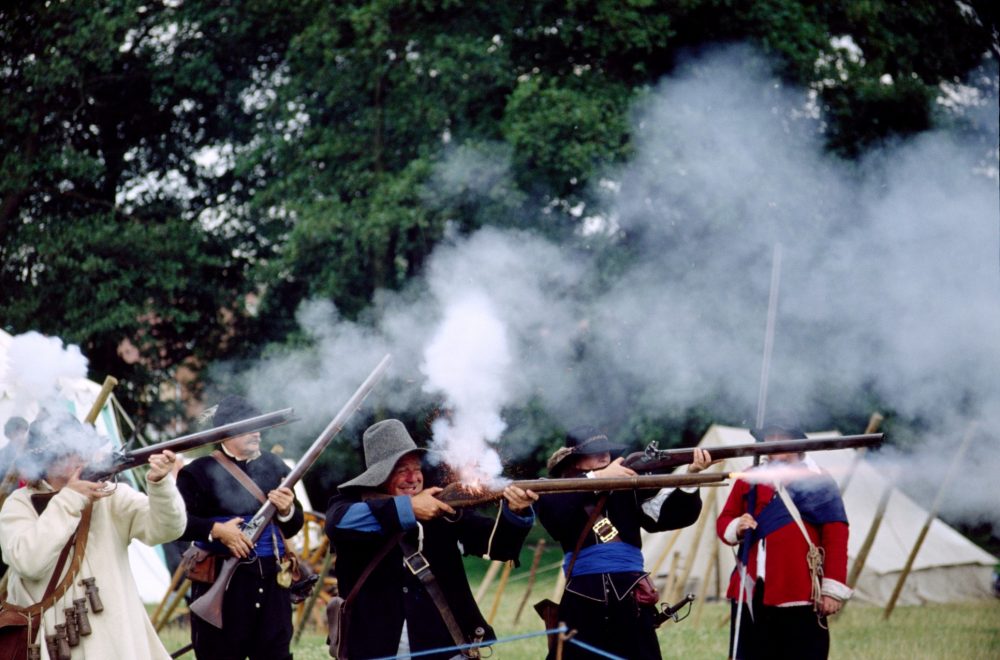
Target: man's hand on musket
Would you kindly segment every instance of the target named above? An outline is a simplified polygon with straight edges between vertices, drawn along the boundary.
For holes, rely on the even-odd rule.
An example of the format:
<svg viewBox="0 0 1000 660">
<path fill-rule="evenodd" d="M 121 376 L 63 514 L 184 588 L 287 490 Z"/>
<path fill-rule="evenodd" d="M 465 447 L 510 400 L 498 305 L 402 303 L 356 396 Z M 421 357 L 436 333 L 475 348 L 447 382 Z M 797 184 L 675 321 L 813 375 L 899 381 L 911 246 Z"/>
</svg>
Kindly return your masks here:
<svg viewBox="0 0 1000 660">
<path fill-rule="evenodd" d="M 828 595 L 822 595 L 819 606 L 819 610 L 821 614 L 829 616 L 837 613 L 843 607 L 843 601 Z"/>
<path fill-rule="evenodd" d="M 155 483 L 161 481 L 166 475 L 171 473 L 174 469 L 176 459 L 176 455 L 171 450 L 164 450 L 163 452 L 151 455 L 149 461 L 150 468 L 147 474 L 147 481 Z"/>
<path fill-rule="evenodd" d="M 411 496 L 411 502 L 414 513 L 417 520 L 424 521 L 430 520 L 446 514 L 454 514 L 457 512 L 450 506 L 434 497 L 444 489 L 437 487 L 430 487 L 420 491 L 418 494 Z"/>
<path fill-rule="evenodd" d="M 751 514 L 745 513 L 738 518 L 735 531 L 737 538 L 741 538 L 747 529 L 756 529 L 757 523 Z"/>
<path fill-rule="evenodd" d="M 503 498 L 507 501 L 509 509 L 514 513 L 520 514 L 530 510 L 532 503 L 538 500 L 539 496 L 531 490 L 527 490 L 513 485 L 509 485 L 503 489 Z"/>
<path fill-rule="evenodd" d="M 629 477 L 637 474 L 634 470 L 623 465 L 624 457 L 619 457 L 603 468 L 592 471 L 592 475 L 596 478 Z"/>
<path fill-rule="evenodd" d="M 114 491 L 114 487 L 105 482 L 97 482 L 80 479 L 80 475 L 83 469 L 84 465 L 78 465 L 70 474 L 66 482 L 65 487 L 69 488 L 83 495 L 93 502 L 111 495 Z"/>
<path fill-rule="evenodd" d="M 267 495 L 268 500 L 276 507 L 278 515 L 284 519 L 291 514 L 294 504 L 294 494 L 292 490 L 286 487 L 282 487 L 270 491 Z"/>
<path fill-rule="evenodd" d="M 245 558 L 249 556 L 253 548 L 249 540 L 243 533 L 241 528 L 242 520 L 239 516 L 224 522 L 214 522 L 211 532 L 212 539 L 220 542 L 228 548 L 234 557 Z"/>
<path fill-rule="evenodd" d="M 712 465 L 712 460 L 709 451 L 699 448 L 694 448 L 693 455 L 693 461 L 687 466 L 687 473 L 691 474 L 695 474 L 700 472 Z"/>
</svg>

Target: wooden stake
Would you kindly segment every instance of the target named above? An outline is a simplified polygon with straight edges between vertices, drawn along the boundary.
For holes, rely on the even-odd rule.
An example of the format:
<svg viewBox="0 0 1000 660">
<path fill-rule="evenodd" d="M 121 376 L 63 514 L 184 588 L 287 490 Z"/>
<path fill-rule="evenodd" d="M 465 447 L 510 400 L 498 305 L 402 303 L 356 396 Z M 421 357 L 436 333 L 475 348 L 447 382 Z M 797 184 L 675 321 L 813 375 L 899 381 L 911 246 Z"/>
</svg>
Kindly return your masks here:
<svg viewBox="0 0 1000 660">
<path fill-rule="evenodd" d="M 475 597 L 477 604 L 481 602 L 503 562 L 496 560 L 490 562 L 490 564 L 477 590 Z"/>
<path fill-rule="evenodd" d="M 883 614 L 883 619 L 887 620 L 891 615 L 904 584 L 930 527 L 936 517 L 937 512 L 946 490 L 954 476 L 971 441 L 976 425 L 969 427 L 947 473 L 941 483 L 931 507 L 924 525 L 919 534 L 912 550 L 902 571 L 889 601 Z"/>
<path fill-rule="evenodd" d="M 565 589 L 566 581 L 566 576 L 564 570 L 560 567 L 557 571 L 556 581 L 551 599 L 555 602 L 560 602 L 562 593 Z"/>
<path fill-rule="evenodd" d="M 680 552 L 675 552 L 672 557 L 667 579 L 660 591 L 660 599 L 665 600 L 668 594 L 672 593 L 676 579 L 677 568 L 680 557 Z"/>
<path fill-rule="evenodd" d="M 504 566 L 491 609 L 489 617 L 487 619 L 487 623 L 492 624 L 494 620 L 500 604 L 506 584 L 513 566 L 513 561 L 504 562 Z"/>
<path fill-rule="evenodd" d="M 719 558 L 721 541 L 716 537 L 713 542 L 709 562 L 704 575 L 702 577 L 702 582 L 699 586 L 695 608 L 693 624 L 696 628 L 699 626 L 704 605 L 710 582 L 714 576 L 717 582 L 717 573 L 719 569 Z M 712 515 L 713 519 L 717 519 L 718 515 L 718 502 L 713 499 L 712 504 Z"/>
<path fill-rule="evenodd" d="M 529 574 L 527 585 L 524 594 L 514 617 L 513 624 L 517 626 L 525 605 L 529 599 L 535 581 L 539 563 L 546 544 L 545 539 L 539 539 L 535 547 L 534 555 Z"/>
<path fill-rule="evenodd" d="M 654 578 L 658 577 L 661 567 L 666 560 L 669 554 L 680 535 L 681 529 L 677 529 L 672 532 L 664 547 L 653 566 Z M 660 591 L 661 595 L 666 593 L 665 588 Z M 669 573 L 665 579 L 665 583 L 670 578 Z"/>
<path fill-rule="evenodd" d="M 173 575 L 165 595 L 151 615 L 150 620 L 153 625 L 157 633 L 165 622 L 158 621 L 159 616 L 165 605 L 175 593 L 185 576 L 185 568 L 179 564 Z"/>
</svg>

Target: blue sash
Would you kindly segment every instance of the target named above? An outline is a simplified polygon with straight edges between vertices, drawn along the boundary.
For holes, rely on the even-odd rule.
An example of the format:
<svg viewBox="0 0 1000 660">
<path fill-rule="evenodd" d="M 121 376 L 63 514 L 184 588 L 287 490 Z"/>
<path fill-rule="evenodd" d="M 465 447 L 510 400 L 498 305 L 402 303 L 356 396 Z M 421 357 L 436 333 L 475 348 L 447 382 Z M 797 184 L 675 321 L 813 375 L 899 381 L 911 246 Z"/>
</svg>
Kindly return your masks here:
<svg viewBox="0 0 1000 660">
<path fill-rule="evenodd" d="M 270 522 L 265 528 L 254 547 L 255 554 L 259 557 L 275 557 L 275 539 L 277 543 L 279 557 L 284 555 L 285 547 L 282 535 L 274 522 Z M 214 540 L 210 542 L 202 541 L 195 541 L 195 545 L 200 548 L 205 549 L 215 554 L 230 555 L 230 550 L 220 541 Z M 211 517 L 214 522 L 226 522 L 235 516 Z M 244 525 L 254 516 L 242 516 Z"/>
<path fill-rule="evenodd" d="M 845 508 L 837 485 L 830 476 L 825 473 L 812 477 L 794 481 L 786 486 L 786 490 L 804 521 L 814 525 L 821 525 L 833 522 L 848 522 Z M 741 561 L 745 563 L 752 545 L 772 532 L 793 522 L 792 516 L 781 497 L 774 497 L 755 518 L 758 527 L 748 531 L 744 538 L 745 542 L 740 554 Z M 754 485 L 748 498 L 748 506 L 755 506 L 757 489 Z"/>
</svg>

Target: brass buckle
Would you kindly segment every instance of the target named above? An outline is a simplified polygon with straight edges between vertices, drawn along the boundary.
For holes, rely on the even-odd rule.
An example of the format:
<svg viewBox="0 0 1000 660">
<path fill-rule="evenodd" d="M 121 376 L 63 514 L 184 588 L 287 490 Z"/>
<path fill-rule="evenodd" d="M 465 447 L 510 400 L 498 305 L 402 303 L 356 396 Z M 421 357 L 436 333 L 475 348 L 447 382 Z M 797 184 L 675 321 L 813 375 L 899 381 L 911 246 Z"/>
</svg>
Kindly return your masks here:
<svg viewBox="0 0 1000 660">
<path fill-rule="evenodd" d="M 618 531 L 606 516 L 594 523 L 593 529 L 598 538 L 602 543 L 606 543 L 612 540 L 618 535 Z"/>
<path fill-rule="evenodd" d="M 403 558 L 404 563 L 413 575 L 418 576 L 422 572 L 429 569 L 429 563 L 420 551 L 418 551 L 410 555 Z"/>
</svg>

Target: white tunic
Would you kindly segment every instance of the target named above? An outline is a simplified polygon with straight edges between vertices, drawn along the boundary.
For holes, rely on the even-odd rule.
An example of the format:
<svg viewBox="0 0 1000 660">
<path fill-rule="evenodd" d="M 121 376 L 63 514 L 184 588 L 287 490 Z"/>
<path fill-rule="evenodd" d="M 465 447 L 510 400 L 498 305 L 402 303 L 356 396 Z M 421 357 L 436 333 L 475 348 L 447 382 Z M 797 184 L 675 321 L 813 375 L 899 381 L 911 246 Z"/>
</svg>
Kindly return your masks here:
<svg viewBox="0 0 1000 660">
<path fill-rule="evenodd" d="M 98 614 L 88 610 L 93 634 L 81 638 L 81 643 L 72 649 L 73 660 L 168 659 L 169 655 L 151 624 L 139 595 L 129 563 L 127 548 L 133 538 L 151 546 L 177 539 L 185 529 L 186 515 L 184 503 L 176 487 L 173 475 L 168 475 L 159 482 L 148 484 L 148 496 L 121 482 L 112 496 L 95 501 L 83 564 L 69 591 L 43 615 L 44 630 L 37 640 L 41 646 L 43 660 L 49 658 L 43 634 L 53 634 L 55 624 L 64 622 L 63 610 L 73 605 L 73 599 L 86 597 L 80 582 L 81 578 L 94 577 L 105 609 Z M 8 601 L 25 607 L 41 600 L 62 549 L 79 523 L 88 498 L 66 487 L 52 498 L 40 517 L 31 502 L 31 494 L 51 491 L 44 482 L 41 488 L 22 487 L 10 495 L 0 511 L 0 547 L 9 566 Z M 65 572 L 71 562 L 67 558 Z"/>
</svg>

